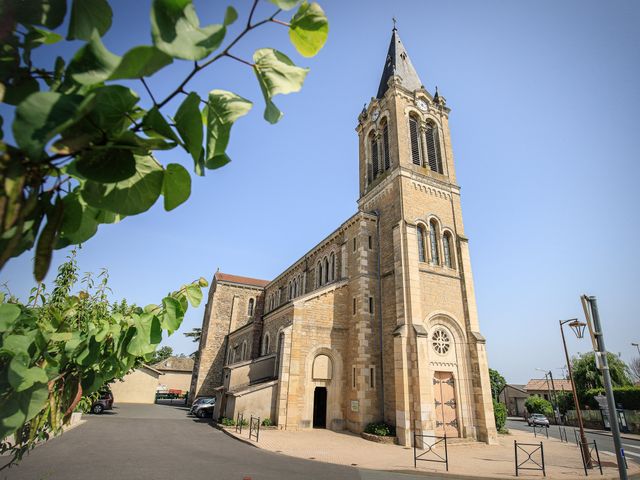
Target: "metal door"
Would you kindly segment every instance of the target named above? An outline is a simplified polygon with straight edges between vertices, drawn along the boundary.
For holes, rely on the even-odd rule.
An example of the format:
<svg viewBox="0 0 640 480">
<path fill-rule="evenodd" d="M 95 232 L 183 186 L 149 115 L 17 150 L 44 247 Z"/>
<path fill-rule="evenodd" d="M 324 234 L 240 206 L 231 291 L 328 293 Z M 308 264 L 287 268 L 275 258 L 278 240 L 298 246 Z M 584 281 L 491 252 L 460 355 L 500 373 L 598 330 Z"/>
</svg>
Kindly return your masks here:
<svg viewBox="0 0 640 480">
<path fill-rule="evenodd" d="M 452 372 L 435 372 L 433 380 L 434 390 L 436 427 L 435 432 L 437 436 L 459 437 L 459 429 L 457 415 L 457 409 L 454 378 Z"/>
</svg>

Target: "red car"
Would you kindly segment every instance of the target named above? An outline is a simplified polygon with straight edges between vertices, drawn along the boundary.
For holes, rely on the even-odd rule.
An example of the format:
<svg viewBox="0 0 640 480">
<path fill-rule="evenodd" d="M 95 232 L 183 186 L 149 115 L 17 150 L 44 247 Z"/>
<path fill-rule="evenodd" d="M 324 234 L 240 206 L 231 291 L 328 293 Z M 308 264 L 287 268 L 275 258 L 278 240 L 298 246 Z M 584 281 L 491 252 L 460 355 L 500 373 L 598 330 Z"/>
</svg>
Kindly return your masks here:
<svg viewBox="0 0 640 480">
<path fill-rule="evenodd" d="M 111 392 L 101 392 L 99 399 L 94 402 L 91 408 L 91 412 L 95 414 L 101 414 L 105 410 L 111 410 L 113 407 L 114 398 Z"/>
</svg>

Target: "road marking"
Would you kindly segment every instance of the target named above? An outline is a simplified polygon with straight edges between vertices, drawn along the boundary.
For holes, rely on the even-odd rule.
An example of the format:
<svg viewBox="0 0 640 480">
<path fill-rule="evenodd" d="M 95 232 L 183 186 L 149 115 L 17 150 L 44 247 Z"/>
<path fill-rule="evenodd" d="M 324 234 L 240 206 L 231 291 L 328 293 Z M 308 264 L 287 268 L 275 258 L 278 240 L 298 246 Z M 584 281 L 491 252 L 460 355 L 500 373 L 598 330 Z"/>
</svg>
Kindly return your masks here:
<svg viewBox="0 0 640 480">
<path fill-rule="evenodd" d="M 631 456 L 640 458 L 640 454 L 638 454 L 634 452 L 625 451 L 625 456 Z M 601 453 L 612 456 L 616 456 L 615 453 L 603 450 L 599 452 Z"/>
<path fill-rule="evenodd" d="M 631 448 L 640 450 L 640 445 L 635 445 L 627 444 L 623 443 L 622 445 L 627 448 Z"/>
</svg>

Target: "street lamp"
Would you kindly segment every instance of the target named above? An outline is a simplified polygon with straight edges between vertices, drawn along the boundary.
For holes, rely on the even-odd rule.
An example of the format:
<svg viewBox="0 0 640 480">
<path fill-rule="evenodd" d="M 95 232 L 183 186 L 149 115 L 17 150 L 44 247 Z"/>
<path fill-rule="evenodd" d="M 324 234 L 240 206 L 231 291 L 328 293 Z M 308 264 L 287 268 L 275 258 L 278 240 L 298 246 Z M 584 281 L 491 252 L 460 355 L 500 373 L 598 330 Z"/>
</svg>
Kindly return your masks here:
<svg viewBox="0 0 640 480">
<path fill-rule="evenodd" d="M 570 327 L 579 339 L 583 338 L 584 330 L 587 325 L 575 318 L 562 321 L 561 319 L 559 322 L 564 349 L 569 377 L 571 383 L 574 401 L 580 434 L 580 439 L 583 456 L 587 463 L 587 468 L 592 468 L 592 463 L 586 436 L 585 434 L 580 406 L 577 394 L 575 383 L 573 377 L 570 359 L 569 358 L 563 326 L 568 323 Z"/>
<path fill-rule="evenodd" d="M 631 345 L 636 347 L 638 350 L 639 355 L 640 353 L 640 344 L 636 343 L 631 343 Z"/>
<path fill-rule="evenodd" d="M 547 386 L 548 394 L 554 410 L 554 417 L 557 424 L 560 424 L 560 420 L 559 409 L 557 401 L 557 396 L 554 382 L 552 372 L 551 370 L 546 370 L 538 368 L 534 369 L 544 373 Z"/>
</svg>

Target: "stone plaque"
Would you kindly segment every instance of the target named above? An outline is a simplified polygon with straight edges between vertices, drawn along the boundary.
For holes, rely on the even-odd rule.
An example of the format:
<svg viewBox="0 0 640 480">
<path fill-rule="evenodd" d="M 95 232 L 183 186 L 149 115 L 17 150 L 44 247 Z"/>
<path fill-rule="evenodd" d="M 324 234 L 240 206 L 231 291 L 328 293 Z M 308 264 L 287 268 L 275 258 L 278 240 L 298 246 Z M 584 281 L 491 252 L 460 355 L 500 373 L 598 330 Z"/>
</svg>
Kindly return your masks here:
<svg viewBox="0 0 640 480">
<path fill-rule="evenodd" d="M 351 403 L 351 411 L 354 412 L 358 412 L 359 410 L 359 401 L 357 400 L 352 400 Z"/>
</svg>

